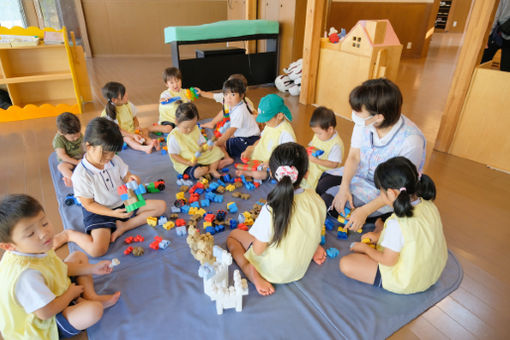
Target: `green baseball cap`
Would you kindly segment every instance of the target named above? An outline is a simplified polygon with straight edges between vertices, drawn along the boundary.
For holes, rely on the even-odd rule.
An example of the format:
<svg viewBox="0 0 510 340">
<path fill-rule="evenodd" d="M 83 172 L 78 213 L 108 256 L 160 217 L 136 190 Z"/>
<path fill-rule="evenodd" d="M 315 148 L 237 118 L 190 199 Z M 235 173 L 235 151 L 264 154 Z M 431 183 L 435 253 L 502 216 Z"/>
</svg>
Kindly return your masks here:
<svg viewBox="0 0 510 340">
<path fill-rule="evenodd" d="M 260 101 L 258 111 L 259 112 L 256 121 L 259 123 L 265 123 L 271 119 L 280 112 L 284 114 L 289 121 L 292 121 L 292 117 L 291 113 L 289 109 L 285 104 L 283 98 L 275 94 L 270 94 L 263 97 Z"/>
</svg>

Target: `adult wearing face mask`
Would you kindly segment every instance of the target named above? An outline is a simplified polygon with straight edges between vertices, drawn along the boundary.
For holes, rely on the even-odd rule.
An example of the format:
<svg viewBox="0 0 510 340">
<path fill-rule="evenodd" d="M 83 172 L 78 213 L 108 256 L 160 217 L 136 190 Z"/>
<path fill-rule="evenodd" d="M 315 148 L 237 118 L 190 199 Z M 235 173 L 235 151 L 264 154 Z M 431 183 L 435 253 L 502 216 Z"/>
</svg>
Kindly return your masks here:
<svg viewBox="0 0 510 340">
<path fill-rule="evenodd" d="M 328 207 L 334 208 L 331 212 L 335 217 L 337 212 L 343 213 L 346 206 L 354 207 L 346 227 L 356 230 L 362 227 L 369 216 L 372 222 L 380 217 L 384 220 L 391 215 L 392 210 L 384 204 L 374 183 L 374 173 L 377 166 L 392 157 L 402 156 L 407 158 L 416 165 L 417 169 L 421 173 L 425 161 L 426 141 L 422 132 L 407 118 L 401 114 L 402 100 L 402 95 L 398 87 L 389 80 L 382 78 L 369 80 L 352 90 L 349 97 L 349 102 L 352 109 L 352 118 L 355 124 L 351 140 L 350 150 L 344 167 L 326 172 L 321 177 L 316 188 L 317 193 L 322 197 Z"/>
</svg>

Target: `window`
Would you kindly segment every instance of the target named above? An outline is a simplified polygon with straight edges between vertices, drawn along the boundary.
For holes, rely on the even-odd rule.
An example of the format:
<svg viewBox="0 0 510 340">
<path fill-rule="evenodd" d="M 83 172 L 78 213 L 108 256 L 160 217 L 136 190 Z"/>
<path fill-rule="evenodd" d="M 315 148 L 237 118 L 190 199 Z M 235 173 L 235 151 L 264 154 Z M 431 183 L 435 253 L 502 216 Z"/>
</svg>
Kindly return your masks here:
<svg viewBox="0 0 510 340">
<path fill-rule="evenodd" d="M 2 9 L 0 12 L 0 25 L 5 27 L 10 28 L 14 26 L 26 27 L 26 22 L 21 1 L 22 0 L 2 0 Z"/>
</svg>

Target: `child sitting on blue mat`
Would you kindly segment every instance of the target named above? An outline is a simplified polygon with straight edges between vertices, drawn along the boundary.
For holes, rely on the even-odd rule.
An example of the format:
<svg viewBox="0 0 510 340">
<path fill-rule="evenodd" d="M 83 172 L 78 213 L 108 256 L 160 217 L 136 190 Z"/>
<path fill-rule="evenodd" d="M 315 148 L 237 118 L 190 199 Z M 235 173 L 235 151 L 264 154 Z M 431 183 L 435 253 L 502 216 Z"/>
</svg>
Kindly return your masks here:
<svg viewBox="0 0 510 340">
<path fill-rule="evenodd" d="M 301 146 L 295 143 L 285 143 L 274 149 L 269 161 L 269 165 L 272 175 L 278 182 L 268 195 L 267 200 L 254 224 L 248 232 L 238 229 L 232 231 L 227 239 L 227 246 L 237 264 L 256 288 L 260 295 L 269 295 L 274 293 L 273 283 L 287 283 L 299 280 L 304 276 L 312 259 L 319 265 L 325 261 L 326 253 L 320 245 L 321 237 L 321 231 L 326 215 L 326 207 L 320 196 L 310 189 L 305 190 L 299 187 L 308 167 L 308 156 L 306 150 Z"/>
<path fill-rule="evenodd" d="M 176 110 L 176 120 L 177 124 L 176 128 L 171 131 L 167 138 L 168 153 L 176 171 L 180 174 L 187 174 L 192 180 L 197 179 L 209 173 L 216 178 L 220 178 L 221 176 L 217 169 L 222 168 L 232 163 L 232 159 L 226 156 L 222 150 L 213 144 L 208 145 L 197 124 L 199 116 L 196 106 L 192 103 L 181 103 Z"/>
<path fill-rule="evenodd" d="M 424 291 L 437 282 L 446 264 L 448 253 L 439 211 L 432 201 L 436 195 L 435 184 L 426 174 L 419 174 L 414 164 L 405 157 L 394 157 L 376 167 L 374 178 L 375 184 L 380 191 L 380 197 L 388 205 L 394 207 L 394 212 L 386 221 L 381 232 L 382 220 L 378 220 L 376 231 L 363 234 L 361 239 L 368 238 L 370 242 L 377 243 L 375 250 L 368 244 L 357 242 L 353 243 L 351 248 L 354 253 L 343 257 L 340 261 L 340 270 L 348 277 L 400 294 L 410 294 Z"/>
<path fill-rule="evenodd" d="M 86 153 L 82 160 L 75 170 L 72 177 L 75 197 L 79 200 L 82 206 L 84 229 L 85 233 L 73 230 L 65 230 L 55 236 L 55 249 L 69 241 L 74 242 L 90 255 L 96 257 L 104 255 L 108 250 L 110 243 L 114 241 L 125 232 L 146 223 L 147 217 L 162 215 L 166 209 L 166 203 L 161 200 L 146 200 L 146 205 L 133 212 L 127 212 L 117 191 L 118 187 L 132 180 L 140 183 L 138 176 L 130 173 L 128 167 L 120 157 L 114 154 L 122 150 L 123 138 L 118 127 L 113 121 L 99 117 L 92 120 L 87 126 L 84 138 Z"/>
<path fill-rule="evenodd" d="M 339 167 L 342 162 L 344 149 L 343 142 L 338 134 L 336 130 L 336 117 L 332 110 L 322 106 L 315 109 L 310 120 L 310 126 L 313 130 L 314 134 L 309 146 L 322 151 L 322 154 L 316 156 L 309 152 L 309 167 L 308 174 L 304 181 L 303 186 L 315 189 L 319 179 L 324 171 Z"/>
<path fill-rule="evenodd" d="M 216 145 L 220 147 L 226 151 L 230 157 L 235 158 L 240 156 L 243 151 L 249 146 L 255 143 L 259 138 L 260 130 L 250 109 L 247 105 L 245 97 L 246 89 L 242 81 L 238 79 L 230 79 L 225 82 L 223 86 L 224 100 L 224 104 L 229 107 L 230 121 L 230 126 L 216 142 Z"/>
<path fill-rule="evenodd" d="M 97 295 L 94 289 L 92 275 L 102 275 L 111 273 L 111 261 L 102 261 L 89 265 L 87 256 L 79 251 L 69 255 L 64 262 L 60 259 L 52 249 L 54 230 L 39 202 L 30 196 L 19 194 L 5 196 L 0 202 L 0 248 L 6 251 L 0 262 L 0 330 L 4 339 L 55 339 L 73 336 L 98 322 L 103 314 L 103 310 L 115 304 L 120 296 L 120 292 L 110 295 Z M 69 276 L 75 277 L 77 284 L 71 282 Z"/>
<path fill-rule="evenodd" d="M 65 185 L 69 187 L 72 186 L 72 182 L 71 177 L 74 169 L 82 157 L 84 152 L 82 144 L 83 136 L 81 132 L 81 124 L 79 118 L 70 112 L 64 112 L 57 117 L 57 133 L 54 138 L 52 143 L 58 159 L 59 163 L 57 168 L 62 175 Z"/>
<path fill-rule="evenodd" d="M 292 116 L 290 111 L 281 97 L 275 94 L 270 94 L 265 96 L 260 100 L 259 107 L 259 113 L 256 119 L 257 123 L 265 123 L 265 127 L 261 134 L 260 139 L 246 149 L 241 155 L 241 160 L 256 160 L 262 162 L 262 169 L 239 170 L 235 171 L 237 176 L 246 175 L 263 180 L 268 177 L 267 170 L 269 159 L 273 150 L 279 145 L 289 142 L 296 142 L 296 137 L 293 129 L 290 123 Z"/>
</svg>

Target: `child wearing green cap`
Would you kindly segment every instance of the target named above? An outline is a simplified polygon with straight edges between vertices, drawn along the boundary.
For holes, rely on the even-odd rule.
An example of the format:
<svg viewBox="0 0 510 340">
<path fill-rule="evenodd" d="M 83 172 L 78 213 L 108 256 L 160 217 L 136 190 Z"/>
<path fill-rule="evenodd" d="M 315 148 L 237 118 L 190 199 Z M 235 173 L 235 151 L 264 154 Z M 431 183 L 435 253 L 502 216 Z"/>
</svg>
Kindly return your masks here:
<svg viewBox="0 0 510 340">
<path fill-rule="evenodd" d="M 261 99 L 259 106 L 259 113 L 256 119 L 257 123 L 265 123 L 265 127 L 261 134 L 260 139 L 252 145 L 247 147 L 245 151 L 241 154 L 241 159 L 246 160 L 255 160 L 263 162 L 262 166 L 263 170 L 236 170 L 236 176 L 244 175 L 251 176 L 256 179 L 266 179 L 268 175 L 267 171 L 269 159 L 273 151 L 278 145 L 289 142 L 296 142 L 296 137 L 290 122 L 293 119 L 291 113 L 281 97 L 275 94 L 269 94 Z"/>
</svg>

